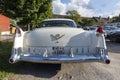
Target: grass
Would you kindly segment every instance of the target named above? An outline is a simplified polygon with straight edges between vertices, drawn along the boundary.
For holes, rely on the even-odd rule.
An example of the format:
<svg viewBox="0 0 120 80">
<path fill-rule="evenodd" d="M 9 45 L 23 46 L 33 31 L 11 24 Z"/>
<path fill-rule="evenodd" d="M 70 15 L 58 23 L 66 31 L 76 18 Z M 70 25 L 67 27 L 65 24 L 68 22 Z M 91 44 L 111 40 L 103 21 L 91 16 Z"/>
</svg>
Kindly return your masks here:
<svg viewBox="0 0 120 80">
<path fill-rule="evenodd" d="M 17 65 L 15 64 L 11 64 L 7 61 L 9 60 L 12 48 L 13 41 L 9 40 L 7 41 L 2 41 L 0 44 L 0 80 L 4 80 L 5 79 L 6 80 L 9 76 L 15 74 L 12 72 L 15 72 L 17 68 L 16 69 Z"/>
</svg>

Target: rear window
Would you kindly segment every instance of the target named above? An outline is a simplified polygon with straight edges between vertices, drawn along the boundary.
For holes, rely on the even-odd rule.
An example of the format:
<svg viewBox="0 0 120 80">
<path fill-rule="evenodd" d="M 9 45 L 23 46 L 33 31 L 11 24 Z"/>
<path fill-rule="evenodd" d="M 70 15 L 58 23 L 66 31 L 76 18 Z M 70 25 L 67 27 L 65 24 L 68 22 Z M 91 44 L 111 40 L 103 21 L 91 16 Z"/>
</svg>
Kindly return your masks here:
<svg viewBox="0 0 120 80">
<path fill-rule="evenodd" d="M 76 27 L 74 23 L 75 22 L 63 20 L 51 20 L 49 21 L 43 21 L 40 25 L 40 27 Z"/>
</svg>

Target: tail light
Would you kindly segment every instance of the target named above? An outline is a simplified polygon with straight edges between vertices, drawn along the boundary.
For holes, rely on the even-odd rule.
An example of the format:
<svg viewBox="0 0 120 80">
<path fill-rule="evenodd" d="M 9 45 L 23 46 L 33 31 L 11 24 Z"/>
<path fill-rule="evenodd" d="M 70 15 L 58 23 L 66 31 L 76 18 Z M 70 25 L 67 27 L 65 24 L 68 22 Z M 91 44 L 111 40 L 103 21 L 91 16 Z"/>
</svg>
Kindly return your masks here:
<svg viewBox="0 0 120 80">
<path fill-rule="evenodd" d="M 105 62 L 106 64 L 110 64 L 110 60 L 108 58 Z"/>
<path fill-rule="evenodd" d="M 9 63 L 12 63 L 10 64 L 14 63 L 14 60 L 13 59 L 9 59 Z"/>
<path fill-rule="evenodd" d="M 98 27 L 97 32 L 99 33 L 103 33 L 103 28 L 102 27 Z"/>
</svg>

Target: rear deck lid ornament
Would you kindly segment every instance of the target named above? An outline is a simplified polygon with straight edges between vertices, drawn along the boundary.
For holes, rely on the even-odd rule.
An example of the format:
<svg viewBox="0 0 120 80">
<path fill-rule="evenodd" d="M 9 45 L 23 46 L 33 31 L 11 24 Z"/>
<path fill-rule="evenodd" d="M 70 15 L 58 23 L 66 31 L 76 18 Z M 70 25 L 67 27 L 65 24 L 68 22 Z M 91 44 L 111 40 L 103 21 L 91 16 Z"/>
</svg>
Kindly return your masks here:
<svg viewBox="0 0 120 80">
<path fill-rule="evenodd" d="M 52 41 L 54 37 L 54 40 L 58 40 L 64 36 L 64 34 L 57 34 L 55 35 L 51 34 L 52 37 Z"/>
</svg>

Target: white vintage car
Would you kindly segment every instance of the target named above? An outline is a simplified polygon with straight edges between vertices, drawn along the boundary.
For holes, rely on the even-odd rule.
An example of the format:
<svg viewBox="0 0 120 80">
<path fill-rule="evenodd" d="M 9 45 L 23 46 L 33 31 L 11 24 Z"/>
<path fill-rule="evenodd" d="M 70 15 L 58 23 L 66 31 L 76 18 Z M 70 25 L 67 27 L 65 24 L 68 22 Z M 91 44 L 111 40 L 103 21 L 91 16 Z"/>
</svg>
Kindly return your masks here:
<svg viewBox="0 0 120 80">
<path fill-rule="evenodd" d="M 99 28 L 95 31 L 86 31 L 80 28 L 77 28 L 77 26 L 75 22 L 73 20 L 69 19 L 47 19 L 43 21 L 42 22 L 39 27 L 39 28 L 29 31 L 25 32 L 20 28 L 17 28 L 16 31 L 12 52 L 11 56 L 9 60 L 10 63 L 14 63 L 20 61 L 36 62 L 45 63 L 56 63 L 73 62 L 88 62 L 86 61 L 93 62 L 102 62 L 108 64 L 110 63 L 110 60 L 108 58 L 108 54 L 105 40 L 102 28 Z"/>
</svg>

